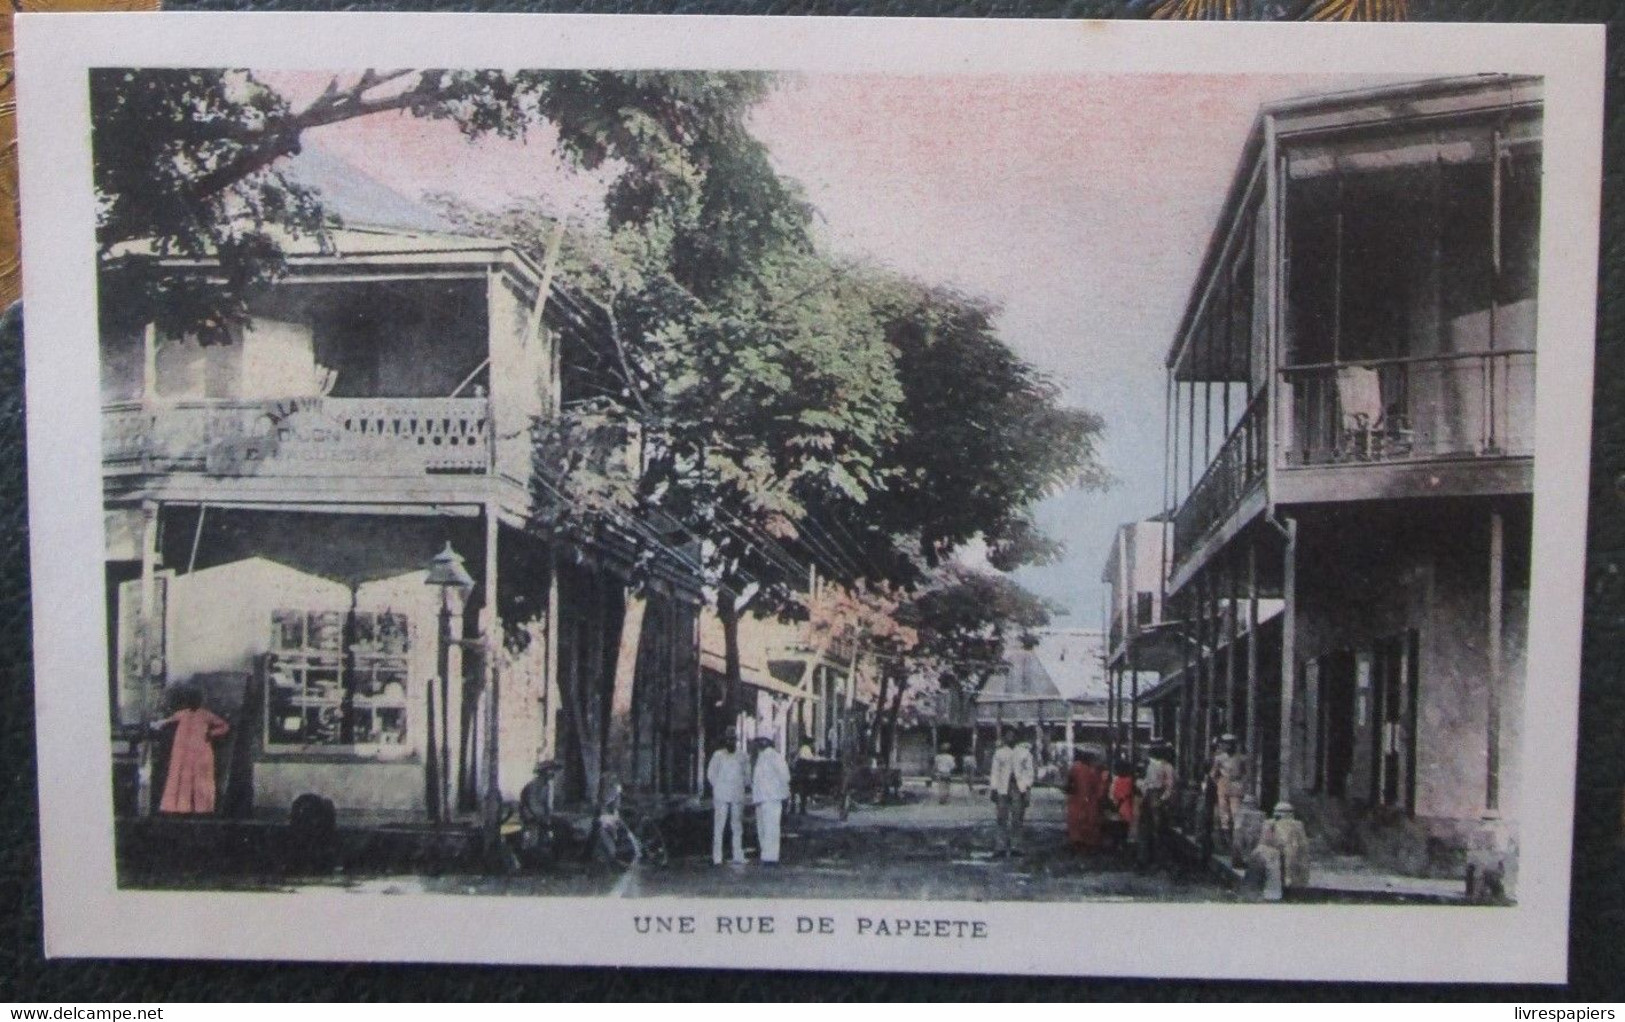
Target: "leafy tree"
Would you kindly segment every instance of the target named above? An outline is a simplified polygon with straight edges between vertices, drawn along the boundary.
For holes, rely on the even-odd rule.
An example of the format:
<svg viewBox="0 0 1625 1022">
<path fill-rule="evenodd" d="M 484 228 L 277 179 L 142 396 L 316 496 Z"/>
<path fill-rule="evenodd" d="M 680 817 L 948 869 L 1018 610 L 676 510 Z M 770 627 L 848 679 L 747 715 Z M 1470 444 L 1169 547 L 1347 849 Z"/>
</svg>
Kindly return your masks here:
<svg viewBox="0 0 1625 1022">
<path fill-rule="evenodd" d="M 623 167 L 612 197 L 618 217 L 632 219 L 648 195 L 678 188 L 696 169 L 684 154 L 739 130 L 741 112 L 763 94 L 770 79 L 757 73 L 444 70 L 362 72 L 335 76 L 319 96 L 299 108 L 244 69 L 96 69 L 91 76 L 94 176 L 98 202 L 97 236 L 103 265 L 104 308 L 116 308 L 135 322 L 153 321 L 170 334 L 194 333 L 204 343 L 225 342 L 230 325 L 245 320 L 247 299 L 283 271 L 288 241 L 305 236 L 324 244 L 329 220 L 317 194 L 287 176 L 285 158 L 299 152 L 308 130 L 386 111 L 452 121 L 470 138 L 491 134 L 517 139 L 544 122 L 557 129 L 556 156 L 588 170 L 616 160 Z M 157 272 L 140 253 L 217 260 L 224 287 Z"/>
<path fill-rule="evenodd" d="M 745 119 L 771 80 L 752 74 L 462 71 L 365 72 L 334 78 L 322 95 L 298 109 L 247 71 L 184 70 L 98 71 L 92 83 L 100 241 L 109 307 L 207 341 L 226 341 L 255 290 L 281 273 L 288 241 L 306 235 L 322 243 L 329 220 L 318 196 L 286 177 L 282 164 L 311 128 L 384 111 L 451 120 L 467 135 L 518 137 L 544 121 L 557 129 L 557 155 L 582 168 L 614 167 L 603 237 L 567 232 L 563 261 L 577 290 L 571 303 L 580 331 L 566 411 L 538 432 L 538 461 L 552 528 L 585 534 L 613 529 L 650 548 L 696 548 L 728 636 L 727 674 L 738 690 L 738 616 L 747 603 L 769 613 L 798 614 L 806 563 L 889 595 L 898 614 L 955 547 L 980 536 L 1001 568 L 1052 556 L 1057 548 L 1029 518 L 1032 502 L 1064 486 L 1103 484 L 1095 453 L 1099 419 L 1061 406 L 1057 389 L 1002 343 L 986 303 L 822 257 L 810 235 L 811 210 L 793 183 L 779 177 Z M 543 256 L 558 231 L 532 208 L 466 218 Z M 155 273 L 137 252 L 218 260 L 224 288 Z"/>
<path fill-rule="evenodd" d="M 724 627 L 730 691 L 738 690 L 738 617 L 748 604 L 765 613 L 794 613 L 806 576 L 805 558 L 795 548 L 810 505 L 840 499 L 860 506 L 882 484 L 876 462 L 896 433 L 901 394 L 893 353 L 873 310 L 866 278 L 856 269 L 819 256 L 807 231 L 811 213 L 793 185 L 780 178 L 742 119 L 693 138 L 683 152 L 645 153 L 645 162 L 668 170 L 659 180 L 633 173 L 610 187 L 608 236 L 600 239 L 568 234 L 561 258 L 584 270 L 574 315 L 591 319 L 568 370 L 565 414 L 542 428 L 537 474 L 562 500 L 545 501 L 551 527 L 600 528 L 605 517 L 667 518 L 699 545 L 702 567 Z M 451 205 L 455 220 L 485 231 L 497 230 L 541 256 L 557 230 L 534 206 L 485 214 Z M 587 423 L 602 436 L 636 437 L 636 466 L 609 455 L 583 458 L 579 441 Z"/>
<path fill-rule="evenodd" d="M 682 152 L 645 153 L 646 163 L 667 169 L 656 188 L 643 174 L 617 181 L 608 192 L 609 226 L 602 236 L 562 230 L 533 204 L 487 214 L 442 198 L 440 204 L 455 222 L 480 232 L 502 234 L 543 260 L 551 255 L 575 275 L 550 304 L 553 326 L 566 336 L 565 408 L 537 430 L 537 473 L 543 528 L 581 536 L 641 532 L 650 545 L 693 545 L 724 630 L 728 697 L 739 692 L 739 617 L 748 608 L 764 614 L 796 614 L 808 569 L 796 545 L 811 502 L 839 499 L 861 504 L 881 483 L 875 462 L 896 433 L 901 394 L 892 351 L 874 314 L 865 280 L 856 269 L 820 257 L 807 234 L 809 212 L 792 185 L 780 179 L 742 120 L 691 139 Z M 670 524 L 658 539 L 638 523 Z"/>
<path fill-rule="evenodd" d="M 874 668 L 864 678 L 860 693 L 875 707 L 876 718 L 864 750 L 884 763 L 891 759 L 904 706 L 921 703 L 932 693 L 946 689 L 974 696 L 1000 670 L 1011 640 L 1030 646 L 1034 630 L 1048 625 L 1055 608 L 1003 574 L 947 563 L 930 572 L 923 583 L 910 592 L 891 585 L 824 586 L 808 603 L 809 629 L 815 639 L 827 645 L 839 638 L 859 645 Z"/>
<path fill-rule="evenodd" d="M 1002 667 L 1012 638 L 1026 647 L 1036 641 L 1033 631 L 1049 624 L 1055 608 L 1005 575 L 951 564 L 936 572 L 930 584 L 921 589 L 900 611 L 900 618 L 914 626 L 919 642 L 903 664 L 910 670 L 899 671 L 890 703 L 883 702 L 883 761 L 889 761 L 906 695 L 945 689 L 968 695 L 978 694 Z"/>
<path fill-rule="evenodd" d="M 874 471 L 881 484 L 861 502 L 836 493 L 809 503 L 808 557 L 822 551 L 826 574 L 850 587 L 881 582 L 909 592 L 941 586 L 953 552 L 976 540 L 985 543 L 991 565 L 1002 571 L 1055 559 L 1063 547 L 1035 524 L 1030 511 L 1040 499 L 1070 487 L 1103 488 L 1111 483 L 1097 456 L 1102 423 L 1095 414 L 1063 406 L 1055 383 L 1017 356 L 997 333 L 994 307 L 947 289 L 930 287 L 894 275 L 874 273 L 867 280 L 871 308 L 887 336 L 903 391 L 895 440 L 883 450 Z"/>
</svg>

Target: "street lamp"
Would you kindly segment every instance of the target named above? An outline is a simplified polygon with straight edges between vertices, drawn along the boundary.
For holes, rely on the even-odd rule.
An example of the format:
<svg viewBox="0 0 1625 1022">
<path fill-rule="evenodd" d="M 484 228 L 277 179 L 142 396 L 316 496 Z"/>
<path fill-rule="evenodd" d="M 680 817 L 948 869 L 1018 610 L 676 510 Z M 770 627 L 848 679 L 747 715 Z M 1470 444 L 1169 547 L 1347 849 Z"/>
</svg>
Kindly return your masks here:
<svg viewBox="0 0 1625 1022">
<path fill-rule="evenodd" d="M 459 603 L 473 587 L 474 581 L 464 567 L 464 560 L 447 541 L 444 549 L 431 560 L 428 567 L 425 584 L 441 589 L 437 659 L 438 674 L 440 683 L 440 719 L 436 722 L 433 714 L 434 698 L 431 690 L 429 703 L 430 709 L 428 754 L 430 777 L 431 815 L 437 824 L 449 820 L 449 732 L 450 650 L 453 644 L 452 623 L 456 612 L 454 602 Z M 438 744 L 434 733 L 437 722 L 439 729 Z"/>
</svg>

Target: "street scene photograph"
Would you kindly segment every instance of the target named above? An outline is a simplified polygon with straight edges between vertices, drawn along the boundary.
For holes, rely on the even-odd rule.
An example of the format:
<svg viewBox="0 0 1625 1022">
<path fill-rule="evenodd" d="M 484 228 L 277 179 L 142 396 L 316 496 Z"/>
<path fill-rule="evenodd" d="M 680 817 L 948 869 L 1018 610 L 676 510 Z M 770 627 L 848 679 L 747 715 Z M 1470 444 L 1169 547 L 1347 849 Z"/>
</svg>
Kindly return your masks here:
<svg viewBox="0 0 1625 1022">
<path fill-rule="evenodd" d="M 1529 633 L 1545 80 L 1527 75 L 916 73 L 116 66 L 90 70 L 105 591 L 108 737 L 117 883 L 124 890 L 561 897 L 1516 905 L 1519 888 Z"/>
</svg>

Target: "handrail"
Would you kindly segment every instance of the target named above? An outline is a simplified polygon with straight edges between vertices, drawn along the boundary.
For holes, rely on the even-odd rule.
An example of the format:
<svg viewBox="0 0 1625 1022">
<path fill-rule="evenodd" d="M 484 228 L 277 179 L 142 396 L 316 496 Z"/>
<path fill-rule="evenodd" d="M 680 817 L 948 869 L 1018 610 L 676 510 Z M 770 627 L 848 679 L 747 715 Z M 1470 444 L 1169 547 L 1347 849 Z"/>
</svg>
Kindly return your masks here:
<svg viewBox="0 0 1625 1022">
<path fill-rule="evenodd" d="M 1306 363 L 1280 366 L 1281 374 L 1334 370 L 1345 368 L 1372 368 L 1416 364 L 1428 364 L 1450 361 L 1465 361 L 1507 356 L 1536 355 L 1535 349 L 1529 348 L 1512 349 L 1486 349 L 1474 351 L 1446 352 L 1429 355 L 1407 356 L 1373 359 L 1349 360 L 1319 363 Z"/>
<path fill-rule="evenodd" d="M 122 401 L 103 404 L 101 445 L 103 465 L 154 471 L 203 472 L 209 475 L 358 475 L 482 474 L 487 470 L 492 441 L 489 397 L 375 397 L 332 398 L 194 399 L 157 403 Z"/>
<path fill-rule="evenodd" d="M 1280 369 L 1286 418 L 1276 454 L 1283 469 L 1318 465 L 1388 463 L 1449 458 L 1499 456 L 1525 451 L 1529 445 L 1536 352 L 1529 348 L 1508 348 L 1284 366 Z M 1376 377 L 1376 385 L 1351 379 L 1345 385 L 1345 374 L 1352 369 Z"/>
<path fill-rule="evenodd" d="M 1264 445 L 1269 391 L 1260 389 L 1245 405 L 1235 425 L 1225 439 L 1197 482 L 1186 494 L 1173 516 L 1173 544 L 1176 563 L 1203 536 L 1222 520 L 1263 477 L 1268 458 Z"/>
<path fill-rule="evenodd" d="M 1268 389 L 1261 389 L 1244 407 L 1237 420 L 1236 424 L 1221 443 L 1202 474 L 1186 494 L 1185 498 L 1175 510 L 1175 515 L 1186 506 L 1192 496 L 1200 491 L 1217 469 L 1222 460 L 1223 453 L 1250 423 L 1250 419 L 1267 397 Z"/>
</svg>

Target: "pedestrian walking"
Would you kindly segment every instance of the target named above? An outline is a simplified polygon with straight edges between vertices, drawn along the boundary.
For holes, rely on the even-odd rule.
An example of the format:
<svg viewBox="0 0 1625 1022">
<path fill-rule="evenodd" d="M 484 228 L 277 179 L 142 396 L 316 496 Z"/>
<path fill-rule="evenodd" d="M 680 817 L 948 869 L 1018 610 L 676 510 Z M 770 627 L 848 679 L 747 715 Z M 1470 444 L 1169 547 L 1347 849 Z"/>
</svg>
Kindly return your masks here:
<svg viewBox="0 0 1625 1022">
<path fill-rule="evenodd" d="M 1112 844 L 1118 848 L 1133 835 L 1137 805 L 1133 762 L 1127 757 L 1119 757 L 1113 768 L 1109 795 L 1117 820 L 1112 828 Z"/>
<path fill-rule="evenodd" d="M 1138 861 L 1143 867 L 1155 864 L 1163 853 L 1166 842 L 1164 831 L 1169 824 L 1168 816 L 1172 812 L 1176 775 L 1171 752 L 1164 744 L 1152 748 L 1141 784 L 1141 798 L 1137 813 L 1138 833 Z"/>
<path fill-rule="evenodd" d="M 743 848 L 743 827 L 747 758 L 739 749 L 737 729 L 728 727 L 724 737 L 724 746 L 713 753 L 707 768 L 707 779 L 711 788 L 713 808 L 713 835 L 712 856 L 714 864 L 720 865 L 723 860 L 723 836 L 725 828 L 731 831 L 732 861 L 741 865 L 745 860 Z"/>
<path fill-rule="evenodd" d="M 1002 734 L 1002 744 L 993 757 L 990 782 L 990 793 L 995 805 L 998 830 L 997 855 L 1021 856 L 1021 835 L 1030 792 L 1035 780 L 1036 770 L 1030 746 L 1019 742 L 1015 730 L 1007 729 Z"/>
<path fill-rule="evenodd" d="M 1245 790 L 1245 760 L 1237 751 L 1237 739 L 1234 734 L 1226 733 L 1220 737 L 1218 749 L 1215 753 L 1210 768 L 1210 774 L 1215 790 L 1215 822 L 1219 830 L 1223 832 L 1227 846 L 1232 841 L 1236 817 L 1240 812 Z"/>
<path fill-rule="evenodd" d="M 1101 841 L 1102 805 L 1106 800 L 1108 786 L 1105 772 L 1095 764 L 1093 755 L 1085 749 L 1074 749 L 1073 759 L 1064 788 L 1067 795 L 1067 831 L 1069 844 L 1077 852 L 1093 852 L 1099 849 Z"/>
<path fill-rule="evenodd" d="M 952 778 L 956 765 L 956 760 L 950 750 L 950 746 L 944 742 L 935 758 L 933 765 L 934 782 L 938 790 L 938 800 L 940 804 L 945 804 L 949 801 Z"/>
<path fill-rule="evenodd" d="M 225 720 L 204 707 L 201 690 L 189 685 L 178 690 L 176 695 L 177 711 L 170 716 L 151 725 L 154 731 L 173 725 L 174 731 L 170 746 L 166 781 L 160 804 L 160 812 L 174 814 L 207 814 L 215 812 L 216 802 L 215 756 L 212 743 L 228 733 L 231 727 Z"/>
<path fill-rule="evenodd" d="M 791 797 L 789 766 L 770 737 L 759 737 L 756 742 L 758 750 L 752 775 L 751 798 L 754 805 L 757 834 L 762 864 L 777 863 L 780 858 L 781 833 L 780 828 L 784 803 Z"/>
</svg>

